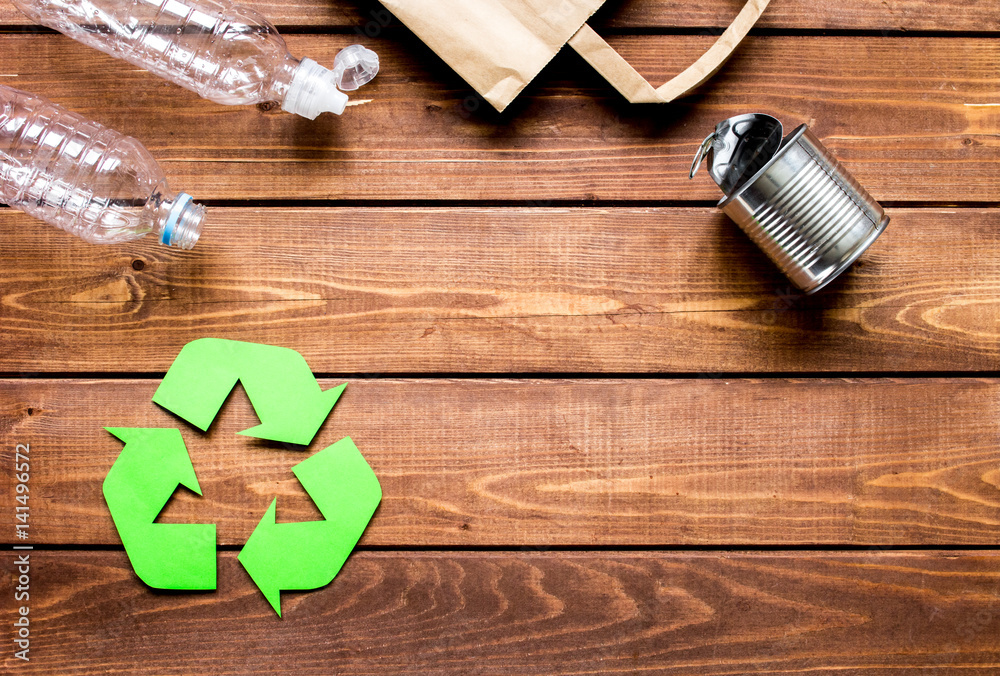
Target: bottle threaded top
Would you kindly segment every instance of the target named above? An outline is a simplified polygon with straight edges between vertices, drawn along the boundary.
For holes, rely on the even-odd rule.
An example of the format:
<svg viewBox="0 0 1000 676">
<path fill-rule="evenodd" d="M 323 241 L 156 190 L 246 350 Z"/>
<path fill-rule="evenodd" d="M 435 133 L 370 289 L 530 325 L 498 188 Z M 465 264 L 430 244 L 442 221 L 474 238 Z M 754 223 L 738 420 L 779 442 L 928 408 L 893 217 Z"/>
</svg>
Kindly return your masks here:
<svg viewBox="0 0 1000 676">
<path fill-rule="evenodd" d="M 204 223 L 205 213 L 205 207 L 192 201 L 192 197 L 186 193 L 180 193 L 170 206 L 164 221 L 159 241 L 164 245 L 177 247 L 186 250 L 192 249 L 198 240 Z"/>
</svg>

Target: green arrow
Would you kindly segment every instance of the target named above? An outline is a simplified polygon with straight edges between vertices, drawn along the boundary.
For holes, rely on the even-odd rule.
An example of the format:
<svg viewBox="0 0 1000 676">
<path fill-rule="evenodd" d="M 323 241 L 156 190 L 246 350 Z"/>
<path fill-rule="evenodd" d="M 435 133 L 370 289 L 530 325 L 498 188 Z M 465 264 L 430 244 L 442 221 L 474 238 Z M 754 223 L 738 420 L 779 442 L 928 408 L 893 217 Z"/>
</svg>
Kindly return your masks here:
<svg viewBox="0 0 1000 676">
<path fill-rule="evenodd" d="M 207 590 L 216 588 L 216 526 L 211 524 L 156 524 L 155 520 L 177 487 L 181 484 L 201 496 L 201 490 L 180 432 L 175 429 L 104 428 L 124 442 L 125 446 L 104 481 L 103 492 L 115 524 L 136 574 L 150 587 L 164 589 Z"/>
<path fill-rule="evenodd" d="M 381 488 L 374 473 L 350 438 L 345 438 L 295 466 L 292 470 L 325 518 L 320 521 L 276 524 L 276 498 L 237 557 L 280 617 L 280 591 L 315 589 L 329 584 L 339 571 L 365 529 L 381 499 Z"/>
<path fill-rule="evenodd" d="M 302 445 L 310 443 L 345 388 L 345 384 L 324 392 L 319 386 L 303 357 L 297 352 L 288 348 L 204 337 L 184 346 L 153 396 L 153 401 L 206 432 L 237 381 L 241 382 L 262 424 L 239 433 L 252 437 Z"/>
</svg>

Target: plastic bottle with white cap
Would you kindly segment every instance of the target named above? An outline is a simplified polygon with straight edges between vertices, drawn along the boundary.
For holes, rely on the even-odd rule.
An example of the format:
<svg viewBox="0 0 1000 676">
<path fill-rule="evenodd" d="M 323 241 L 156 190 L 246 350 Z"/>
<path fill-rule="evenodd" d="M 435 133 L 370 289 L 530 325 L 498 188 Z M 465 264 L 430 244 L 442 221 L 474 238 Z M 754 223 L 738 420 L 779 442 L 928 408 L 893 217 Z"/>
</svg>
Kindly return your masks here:
<svg viewBox="0 0 1000 676">
<path fill-rule="evenodd" d="M 297 59 L 289 53 L 285 42 L 272 24 L 252 9 L 224 0 L 13 0 L 14 4 L 31 19 L 101 51 L 124 60 L 193 91 L 210 101 L 230 105 L 249 105 L 278 100 L 284 110 L 313 120 L 323 112 L 343 113 L 348 99 L 344 92 L 356 89 L 376 76 L 379 66 L 376 53 L 360 45 L 351 45 L 337 54 L 332 71 L 307 58 Z"/>
<path fill-rule="evenodd" d="M 199 238 L 205 218 L 205 208 L 194 202 L 189 194 L 171 192 L 161 167 L 140 142 L 32 94 L 0 85 L 0 201 L 93 243 L 106 244 L 134 240 L 153 233 L 162 244 L 190 250 Z"/>
</svg>

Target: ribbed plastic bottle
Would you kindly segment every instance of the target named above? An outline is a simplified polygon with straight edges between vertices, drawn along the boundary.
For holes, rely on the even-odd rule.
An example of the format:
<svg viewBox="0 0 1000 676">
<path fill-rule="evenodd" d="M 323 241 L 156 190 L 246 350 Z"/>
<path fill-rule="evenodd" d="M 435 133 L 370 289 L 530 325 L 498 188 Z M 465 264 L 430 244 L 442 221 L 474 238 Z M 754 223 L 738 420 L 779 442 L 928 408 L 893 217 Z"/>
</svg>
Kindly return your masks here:
<svg viewBox="0 0 1000 676">
<path fill-rule="evenodd" d="M 39 97 L 0 84 L 0 201 L 93 243 L 116 243 L 137 239 L 154 232 L 162 244 L 190 250 L 198 240 L 204 222 L 205 208 L 193 202 L 190 195 L 171 193 L 161 168 L 141 143 Z"/>
<path fill-rule="evenodd" d="M 378 74 L 378 56 L 361 45 L 352 45 L 338 54 L 332 71 L 307 58 L 300 60 L 292 56 L 274 26 L 255 11 L 227 0 L 12 0 L 31 20 L 59 31 L 83 43 L 159 75 L 219 104 L 239 105 L 278 101 L 285 111 L 313 119 L 323 112 L 343 113 L 348 97 L 339 90 L 355 90 Z"/>
</svg>

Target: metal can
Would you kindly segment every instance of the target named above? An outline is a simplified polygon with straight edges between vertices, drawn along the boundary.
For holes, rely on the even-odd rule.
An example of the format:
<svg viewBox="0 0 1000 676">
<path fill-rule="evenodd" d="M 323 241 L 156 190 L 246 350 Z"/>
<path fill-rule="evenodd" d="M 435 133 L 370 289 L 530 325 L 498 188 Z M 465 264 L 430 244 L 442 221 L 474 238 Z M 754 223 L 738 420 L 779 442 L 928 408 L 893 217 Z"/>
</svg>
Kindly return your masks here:
<svg viewBox="0 0 1000 676">
<path fill-rule="evenodd" d="M 803 124 L 778 144 L 775 137 L 780 140 L 781 124 L 767 115 L 745 115 L 725 121 L 705 140 L 692 168 L 692 177 L 705 154 L 710 154 L 710 173 L 719 185 L 730 190 L 718 204 L 764 252 L 798 288 L 807 294 L 816 292 L 831 282 L 861 256 L 886 228 L 889 219 L 884 210 Z"/>
</svg>

